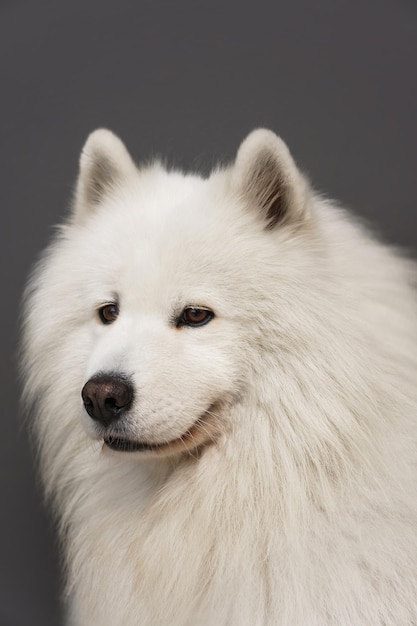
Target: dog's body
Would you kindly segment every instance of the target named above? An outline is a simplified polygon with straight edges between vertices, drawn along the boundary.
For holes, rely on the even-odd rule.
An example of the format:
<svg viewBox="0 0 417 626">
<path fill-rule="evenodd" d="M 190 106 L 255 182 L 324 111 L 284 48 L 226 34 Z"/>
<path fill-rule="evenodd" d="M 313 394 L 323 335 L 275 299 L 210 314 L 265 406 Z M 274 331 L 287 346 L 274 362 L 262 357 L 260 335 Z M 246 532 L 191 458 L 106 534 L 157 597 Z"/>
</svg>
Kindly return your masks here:
<svg viewBox="0 0 417 626">
<path fill-rule="evenodd" d="M 35 272 L 26 298 L 24 346 L 25 403 L 34 420 L 46 490 L 57 510 L 68 567 L 68 589 L 74 626 L 406 626 L 417 624 L 417 305 L 415 264 L 374 240 L 344 212 L 313 193 L 281 141 L 268 131 L 256 131 L 245 140 L 232 167 L 214 172 L 208 180 L 163 170 L 159 165 L 137 171 L 122 143 L 107 131 L 95 131 L 84 148 L 73 213 Z"/>
</svg>

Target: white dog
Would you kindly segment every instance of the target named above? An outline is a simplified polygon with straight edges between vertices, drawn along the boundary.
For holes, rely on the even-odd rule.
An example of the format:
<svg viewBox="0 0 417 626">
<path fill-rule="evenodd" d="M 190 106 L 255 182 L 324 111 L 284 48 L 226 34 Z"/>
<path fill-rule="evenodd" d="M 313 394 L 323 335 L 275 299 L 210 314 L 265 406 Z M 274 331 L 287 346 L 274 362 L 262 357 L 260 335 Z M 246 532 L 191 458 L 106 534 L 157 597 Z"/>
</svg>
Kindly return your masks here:
<svg viewBox="0 0 417 626">
<path fill-rule="evenodd" d="M 27 290 L 23 346 L 24 399 L 39 447 L 44 484 L 57 514 L 67 565 L 67 591 L 71 608 L 69 622 L 77 626 L 405 626 L 417 625 L 417 314 L 416 265 L 374 239 L 344 211 L 315 194 L 295 164 L 285 144 L 271 132 L 257 129 L 244 140 L 231 167 L 215 170 L 208 179 L 163 169 L 159 164 L 137 170 L 122 142 L 107 130 L 98 130 L 89 137 L 81 156 L 80 171 L 72 214 L 38 265 Z"/>
</svg>

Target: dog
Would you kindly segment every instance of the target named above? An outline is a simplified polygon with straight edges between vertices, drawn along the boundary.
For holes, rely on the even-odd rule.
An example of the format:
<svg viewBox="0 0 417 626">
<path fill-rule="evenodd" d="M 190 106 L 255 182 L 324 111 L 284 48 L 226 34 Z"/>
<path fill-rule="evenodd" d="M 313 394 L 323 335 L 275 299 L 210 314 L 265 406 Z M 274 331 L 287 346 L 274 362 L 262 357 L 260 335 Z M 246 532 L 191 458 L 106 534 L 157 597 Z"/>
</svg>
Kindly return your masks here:
<svg viewBox="0 0 417 626">
<path fill-rule="evenodd" d="M 25 294 L 22 349 L 23 401 L 39 452 L 41 477 L 57 521 L 65 560 L 68 625 L 77 626 L 409 626 L 417 624 L 417 276 L 415 262 L 381 242 L 347 211 L 315 192 L 294 161 L 285 143 L 271 131 L 258 128 L 245 138 L 232 165 L 216 168 L 208 178 L 164 168 L 159 162 L 137 168 L 120 138 L 101 128 L 90 135 L 83 149 L 71 213 L 34 269 Z"/>
</svg>

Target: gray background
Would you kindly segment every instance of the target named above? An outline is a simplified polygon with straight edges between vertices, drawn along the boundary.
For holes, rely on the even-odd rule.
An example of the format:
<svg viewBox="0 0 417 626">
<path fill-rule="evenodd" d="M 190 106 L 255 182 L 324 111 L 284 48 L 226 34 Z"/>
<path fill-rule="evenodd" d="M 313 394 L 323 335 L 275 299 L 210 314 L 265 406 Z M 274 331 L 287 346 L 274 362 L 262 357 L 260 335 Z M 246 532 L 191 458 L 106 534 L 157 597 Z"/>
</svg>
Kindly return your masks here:
<svg viewBox="0 0 417 626">
<path fill-rule="evenodd" d="M 0 134 L 2 243 L 1 408 L 0 626 L 58 625 L 58 560 L 47 514 L 42 510 L 27 439 L 17 420 L 16 350 L 18 303 L 29 267 L 50 236 L 51 226 L 65 214 L 77 168 L 78 154 L 89 131 L 99 126 L 109 126 L 125 140 L 137 161 L 157 153 L 182 166 L 207 170 L 218 157 L 231 158 L 242 137 L 255 126 L 269 126 L 284 137 L 302 167 L 309 173 L 316 186 L 375 222 L 388 240 L 416 249 L 417 7 L 415 0 L 292 0 L 268 2 L 169 0 L 73 0 L 66 2 L 23 0 L 0 1 Z"/>
</svg>

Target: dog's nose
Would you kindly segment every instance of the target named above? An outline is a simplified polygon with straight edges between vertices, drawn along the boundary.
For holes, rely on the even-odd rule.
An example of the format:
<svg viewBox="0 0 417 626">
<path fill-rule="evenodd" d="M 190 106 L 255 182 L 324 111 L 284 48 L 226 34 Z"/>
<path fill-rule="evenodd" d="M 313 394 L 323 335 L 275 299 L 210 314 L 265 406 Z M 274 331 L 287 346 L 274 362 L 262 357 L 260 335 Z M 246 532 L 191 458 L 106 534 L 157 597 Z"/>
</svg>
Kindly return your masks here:
<svg viewBox="0 0 417 626">
<path fill-rule="evenodd" d="M 105 426 L 109 426 L 113 422 L 121 418 L 124 413 L 130 409 L 133 398 L 133 385 L 126 379 L 119 375 L 109 374 L 100 374 L 91 378 L 84 386 L 81 393 L 85 409 L 91 418 L 99 422 Z"/>
</svg>

